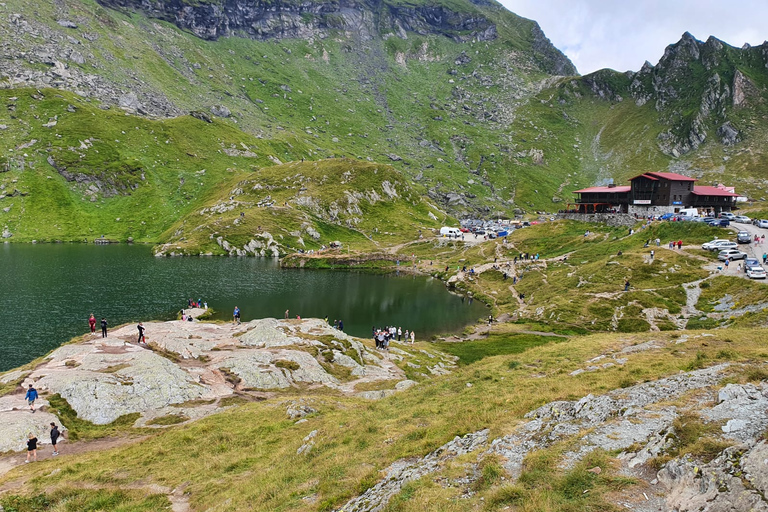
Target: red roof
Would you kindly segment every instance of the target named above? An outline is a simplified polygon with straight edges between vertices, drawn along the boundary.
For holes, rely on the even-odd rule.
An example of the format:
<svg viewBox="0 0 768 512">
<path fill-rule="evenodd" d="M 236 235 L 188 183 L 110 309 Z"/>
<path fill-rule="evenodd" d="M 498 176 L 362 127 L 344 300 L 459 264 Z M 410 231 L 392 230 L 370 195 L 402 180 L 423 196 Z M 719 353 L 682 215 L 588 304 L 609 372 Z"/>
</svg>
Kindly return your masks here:
<svg viewBox="0 0 768 512">
<path fill-rule="evenodd" d="M 627 193 L 631 190 L 631 186 L 617 186 L 613 187 L 603 186 L 596 187 L 587 188 L 580 190 L 574 191 L 574 193 Z"/>
<path fill-rule="evenodd" d="M 692 193 L 695 195 L 715 196 L 726 197 L 738 197 L 738 194 L 729 192 L 720 188 L 711 186 L 694 186 Z"/>
<path fill-rule="evenodd" d="M 630 179 L 631 181 L 637 178 L 641 177 L 649 179 L 654 180 L 662 179 L 672 181 L 697 181 L 697 179 L 686 176 L 679 174 L 674 173 L 656 172 L 649 172 L 635 177 Z"/>
<path fill-rule="evenodd" d="M 658 178 L 654 177 L 647 173 L 645 174 L 639 175 L 632 178 L 631 177 L 629 181 L 632 181 L 638 178 L 644 178 L 656 181 L 658 181 Z"/>
</svg>

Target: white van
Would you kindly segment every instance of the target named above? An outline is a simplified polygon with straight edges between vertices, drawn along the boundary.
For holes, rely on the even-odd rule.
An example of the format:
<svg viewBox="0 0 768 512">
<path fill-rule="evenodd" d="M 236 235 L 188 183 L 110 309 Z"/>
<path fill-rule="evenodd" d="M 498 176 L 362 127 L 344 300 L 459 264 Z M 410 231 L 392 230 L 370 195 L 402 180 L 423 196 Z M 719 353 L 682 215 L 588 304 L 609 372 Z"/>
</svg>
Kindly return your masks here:
<svg viewBox="0 0 768 512">
<path fill-rule="evenodd" d="M 680 209 L 678 213 L 678 215 L 683 216 L 694 218 L 699 216 L 699 211 L 695 208 L 687 208 L 685 209 Z"/>
<path fill-rule="evenodd" d="M 458 237 L 462 234 L 459 228 L 447 227 L 441 227 L 440 232 L 440 236 Z"/>
</svg>

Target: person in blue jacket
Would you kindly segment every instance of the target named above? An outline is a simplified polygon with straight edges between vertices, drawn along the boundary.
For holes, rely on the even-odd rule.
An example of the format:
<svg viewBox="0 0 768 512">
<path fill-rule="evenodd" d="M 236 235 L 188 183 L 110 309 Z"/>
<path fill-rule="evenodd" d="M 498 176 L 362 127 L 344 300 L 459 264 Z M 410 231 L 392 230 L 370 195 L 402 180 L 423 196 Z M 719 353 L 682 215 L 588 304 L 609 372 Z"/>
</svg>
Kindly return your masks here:
<svg viewBox="0 0 768 512">
<path fill-rule="evenodd" d="M 35 411 L 34 407 L 34 403 L 38 396 L 37 390 L 33 386 L 33 384 L 29 384 L 29 387 L 26 393 L 25 398 L 29 405 L 31 412 L 34 413 Z"/>
</svg>

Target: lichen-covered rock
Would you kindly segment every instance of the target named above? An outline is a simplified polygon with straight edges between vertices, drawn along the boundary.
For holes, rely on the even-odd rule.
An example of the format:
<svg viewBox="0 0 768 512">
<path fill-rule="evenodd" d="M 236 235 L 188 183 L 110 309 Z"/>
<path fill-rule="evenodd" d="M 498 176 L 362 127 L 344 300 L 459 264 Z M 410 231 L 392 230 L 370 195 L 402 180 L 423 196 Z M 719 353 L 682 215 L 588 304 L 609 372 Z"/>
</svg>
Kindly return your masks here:
<svg viewBox="0 0 768 512">
<path fill-rule="evenodd" d="M 121 355 L 99 354 L 98 362 L 87 357 L 82 365 L 86 368 L 93 368 L 111 363 L 125 366 L 111 373 L 107 373 L 92 369 L 82 369 L 76 372 L 60 371 L 44 375 L 37 383 L 37 387 L 61 395 L 77 413 L 79 417 L 96 424 L 109 424 L 121 416 L 128 414 L 161 408 L 174 403 L 181 403 L 198 398 L 204 393 L 205 388 L 194 380 L 189 374 L 167 359 L 148 351 L 140 351 L 129 356 Z"/>
</svg>

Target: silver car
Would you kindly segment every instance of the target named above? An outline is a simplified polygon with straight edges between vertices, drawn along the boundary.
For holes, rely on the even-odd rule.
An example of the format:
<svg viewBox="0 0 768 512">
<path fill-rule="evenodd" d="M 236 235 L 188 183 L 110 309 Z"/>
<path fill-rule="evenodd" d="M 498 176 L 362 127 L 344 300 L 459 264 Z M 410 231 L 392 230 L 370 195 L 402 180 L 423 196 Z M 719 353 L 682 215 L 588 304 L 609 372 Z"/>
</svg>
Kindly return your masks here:
<svg viewBox="0 0 768 512">
<path fill-rule="evenodd" d="M 745 252 L 740 251 L 736 249 L 729 249 L 720 251 L 717 258 L 721 261 L 732 260 L 730 261 L 744 259 L 748 256 Z"/>
</svg>

